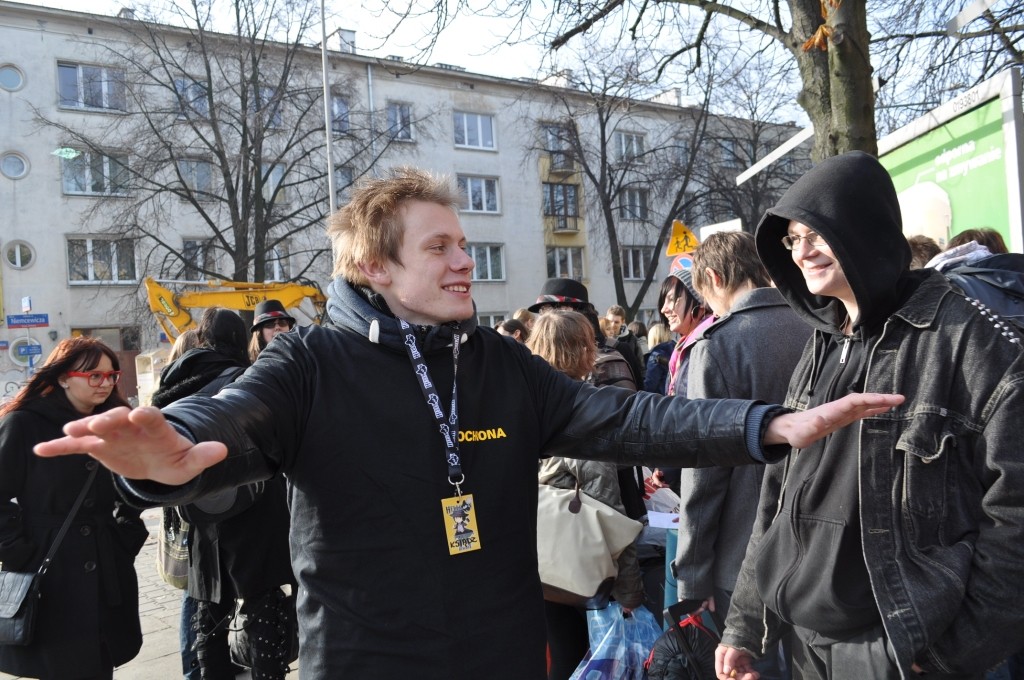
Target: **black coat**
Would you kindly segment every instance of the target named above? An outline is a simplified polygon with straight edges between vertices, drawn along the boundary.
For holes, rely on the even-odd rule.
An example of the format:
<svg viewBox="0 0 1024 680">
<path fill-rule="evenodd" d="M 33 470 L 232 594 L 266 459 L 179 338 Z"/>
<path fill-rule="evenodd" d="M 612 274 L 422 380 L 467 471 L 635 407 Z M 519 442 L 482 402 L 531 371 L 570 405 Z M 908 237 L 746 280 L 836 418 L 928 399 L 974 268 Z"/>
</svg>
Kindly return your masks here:
<svg viewBox="0 0 1024 680">
<path fill-rule="evenodd" d="M 41 605 L 34 644 L 24 647 L 0 646 L 0 671 L 29 677 L 70 678 L 94 676 L 109 668 L 100 658 L 104 646 L 114 667 L 135 658 L 143 643 L 138 608 L 138 588 L 134 560 L 149 535 L 138 510 L 126 505 L 115 491 L 109 471 L 100 466 L 95 480 L 43 580 Z M 63 436 L 62 425 L 80 417 L 61 391 L 29 403 L 0 419 L 0 559 L 5 570 L 36 571 L 96 462 L 84 454 L 42 459 L 31 452 L 34 444 Z"/>
<path fill-rule="evenodd" d="M 289 519 L 285 479 L 279 476 L 266 482 L 252 505 L 239 514 L 217 523 L 194 523 L 190 525 L 188 594 L 196 599 L 219 602 L 238 597 L 253 597 L 284 584 L 294 584 L 288 544 Z M 241 366 L 237 361 L 213 350 L 201 348 L 191 350 L 163 371 L 159 390 L 154 395 L 152 404 L 162 407 L 186 396 L 194 394 L 218 378 L 225 369 Z"/>
</svg>

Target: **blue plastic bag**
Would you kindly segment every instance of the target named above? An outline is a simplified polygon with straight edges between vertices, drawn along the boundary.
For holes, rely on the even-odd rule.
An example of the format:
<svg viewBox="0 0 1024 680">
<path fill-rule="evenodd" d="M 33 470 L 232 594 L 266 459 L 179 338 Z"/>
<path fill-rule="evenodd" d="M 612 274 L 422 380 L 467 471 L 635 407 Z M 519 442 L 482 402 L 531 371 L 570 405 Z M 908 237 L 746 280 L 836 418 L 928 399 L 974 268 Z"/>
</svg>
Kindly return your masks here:
<svg viewBox="0 0 1024 680">
<path fill-rule="evenodd" d="M 642 606 L 635 609 L 632 614 L 624 617 L 620 606 L 613 602 L 606 609 L 587 612 L 591 649 L 571 676 L 569 680 L 642 680 L 644 672 L 643 666 L 654 644 L 662 633 L 653 615 Z"/>
</svg>

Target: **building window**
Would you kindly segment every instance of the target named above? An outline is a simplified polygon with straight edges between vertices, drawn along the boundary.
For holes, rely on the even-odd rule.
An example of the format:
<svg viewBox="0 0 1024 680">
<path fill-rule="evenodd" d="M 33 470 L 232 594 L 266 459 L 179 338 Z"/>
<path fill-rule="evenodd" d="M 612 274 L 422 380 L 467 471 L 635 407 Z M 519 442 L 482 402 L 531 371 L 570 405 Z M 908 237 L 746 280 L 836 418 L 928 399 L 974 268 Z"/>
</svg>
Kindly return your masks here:
<svg viewBox="0 0 1024 680">
<path fill-rule="evenodd" d="M 178 118 L 198 118 L 205 119 L 209 117 L 209 103 L 208 88 L 206 83 L 187 78 L 175 78 L 174 85 L 178 108 Z"/>
<path fill-rule="evenodd" d="M 211 273 L 216 270 L 213 243 L 211 239 L 183 239 L 182 256 L 185 263 L 183 276 L 186 280 L 197 281 L 204 281 L 213 277 Z"/>
<path fill-rule="evenodd" d="M 509 317 L 506 313 L 494 312 L 489 313 L 482 313 L 478 314 L 478 325 L 493 328 L 499 323 Z"/>
<path fill-rule="evenodd" d="M 68 254 L 69 282 L 74 283 L 136 283 L 135 241 L 131 239 L 69 238 L 67 242 Z"/>
<path fill-rule="evenodd" d="M 90 151 L 81 151 L 73 149 L 63 149 L 61 160 L 62 166 L 62 181 L 64 193 L 74 195 L 125 195 L 128 191 L 128 157 L 124 154 L 103 154 Z"/>
<path fill-rule="evenodd" d="M 453 115 L 454 127 L 454 138 L 456 146 L 480 149 L 495 149 L 493 125 L 493 116 L 455 111 Z"/>
<path fill-rule="evenodd" d="M 268 203 L 287 203 L 287 194 L 286 187 L 282 186 L 285 169 L 285 165 L 277 163 L 270 166 L 264 170 L 261 168 L 262 193 L 264 200 Z"/>
<path fill-rule="evenodd" d="M 34 260 L 34 252 L 30 245 L 24 241 L 16 240 L 7 243 L 4 250 L 4 258 L 8 265 L 15 269 L 23 269 L 28 267 Z"/>
<path fill-rule="evenodd" d="M 60 106 L 65 107 L 117 110 L 121 111 L 125 110 L 125 70 L 110 67 L 90 66 L 73 63 L 58 62 L 58 85 Z"/>
<path fill-rule="evenodd" d="M 347 198 L 354 181 L 354 174 L 352 168 L 347 166 L 340 166 L 335 168 L 335 173 L 334 177 L 335 183 L 335 201 L 336 205 L 341 205 Z"/>
<path fill-rule="evenodd" d="M 543 208 L 545 216 L 574 217 L 579 217 L 578 198 L 578 186 L 574 184 L 543 183 Z"/>
<path fill-rule="evenodd" d="M 23 87 L 25 80 L 23 72 L 17 67 L 11 64 L 5 64 L 0 67 L 0 88 L 11 92 L 19 90 Z"/>
<path fill-rule="evenodd" d="M 722 156 L 722 164 L 727 167 L 736 168 L 740 166 L 739 150 L 739 146 L 736 140 L 732 139 L 721 140 Z"/>
<path fill-rule="evenodd" d="M 626 220 L 648 220 L 648 189 L 625 189 L 620 195 L 620 218 Z"/>
<path fill-rule="evenodd" d="M 392 140 L 412 141 L 413 137 L 412 130 L 412 126 L 411 105 L 407 103 L 395 102 L 388 102 L 386 107 L 387 125 L 388 133 Z"/>
<path fill-rule="evenodd" d="M 264 270 L 264 281 L 271 282 L 281 282 L 290 280 L 290 270 L 288 256 L 288 246 L 284 243 L 281 243 L 267 251 Z"/>
<path fill-rule="evenodd" d="M 642 161 L 645 150 L 644 141 L 644 135 L 638 133 L 616 132 L 614 136 L 614 146 L 616 157 L 619 162 Z"/>
<path fill-rule="evenodd" d="M 583 247 L 548 247 L 546 252 L 547 256 L 547 278 L 570 278 L 578 280 L 583 280 Z"/>
<path fill-rule="evenodd" d="M 351 131 L 350 112 L 350 108 L 347 99 L 338 94 L 332 94 L 331 101 L 331 128 L 333 133 L 341 135 L 347 134 Z"/>
<path fill-rule="evenodd" d="M 498 245 L 469 244 L 466 252 L 475 260 L 475 266 L 472 277 L 472 281 L 500 281 L 504 280 L 503 246 Z"/>
<path fill-rule="evenodd" d="M 261 116 L 265 127 L 270 128 L 280 128 L 282 125 L 282 119 L 279 102 L 276 99 L 276 89 L 268 86 L 259 86 L 252 93 L 250 109 L 253 114 Z"/>
<path fill-rule="evenodd" d="M 0 172 L 6 177 L 10 179 L 21 179 L 28 175 L 28 161 L 24 156 L 16 152 L 5 152 L 0 158 Z"/>
<path fill-rule="evenodd" d="M 647 266 L 653 255 L 653 248 L 648 246 L 622 247 L 621 256 L 622 275 L 624 280 L 642 280 L 646 278 L 646 274 Z"/>
<path fill-rule="evenodd" d="M 184 159 L 177 162 L 178 170 L 185 188 L 189 192 L 193 194 L 196 200 L 211 200 L 213 187 L 213 166 L 209 161 L 194 159 Z"/>
<path fill-rule="evenodd" d="M 461 209 L 468 212 L 475 212 L 498 213 L 497 179 L 476 177 L 458 176 L 457 181 L 458 188 L 463 197 Z"/>
<path fill-rule="evenodd" d="M 572 131 L 567 125 L 545 125 L 543 129 L 545 148 L 550 157 L 550 169 L 555 170 L 572 170 L 574 167 L 572 151 Z"/>
</svg>

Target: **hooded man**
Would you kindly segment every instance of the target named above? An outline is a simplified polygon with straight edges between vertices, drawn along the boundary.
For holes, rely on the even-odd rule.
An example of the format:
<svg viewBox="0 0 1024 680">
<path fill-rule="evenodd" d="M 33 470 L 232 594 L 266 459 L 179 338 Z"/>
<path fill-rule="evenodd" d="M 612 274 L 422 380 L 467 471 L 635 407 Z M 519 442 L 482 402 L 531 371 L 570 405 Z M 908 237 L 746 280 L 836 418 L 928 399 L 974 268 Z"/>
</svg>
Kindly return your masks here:
<svg viewBox="0 0 1024 680">
<path fill-rule="evenodd" d="M 880 162 L 865 153 L 854 152 L 824 160 L 795 183 L 761 221 L 756 234 L 757 251 L 781 293 L 814 330 L 791 380 L 786 405 L 799 411 L 852 392 L 899 391 L 908 398 L 897 410 L 850 425 L 807 447 L 794 449 L 784 465 L 773 466 L 765 475 L 759 513 L 738 580 L 717 661 L 718 677 L 755 678 L 750 661 L 774 644 L 787 624 L 794 632 L 794 677 L 887 680 L 927 673 L 929 678 L 976 678 L 1022 645 L 1024 624 L 1019 608 L 1024 572 L 1024 464 L 1020 441 L 1024 431 L 1024 367 L 1019 336 L 932 270 L 908 271 L 911 253 L 901 230 L 901 215 L 893 183 Z"/>
<path fill-rule="evenodd" d="M 65 427 L 68 436 L 36 447 L 41 456 L 87 452 L 118 473 L 120 491 L 140 506 L 184 504 L 211 492 L 282 474 L 288 477 L 292 563 L 297 581 L 301 674 L 311 678 L 418 678 L 422 680 L 539 680 L 546 676 L 543 602 L 536 552 L 537 458 L 558 455 L 636 465 L 746 464 L 784 453 L 778 444 L 803 445 L 865 415 L 879 413 L 902 401 L 897 395 L 854 395 L 809 413 L 786 413 L 781 408 L 739 400 L 689 401 L 588 385 L 559 373 L 519 343 L 477 325 L 471 292 L 473 263 L 455 207 L 460 200 L 450 184 L 426 172 L 405 167 L 363 183 L 330 223 L 337 275 L 329 289 L 330 327 L 311 326 L 277 336 L 243 377 L 213 397 L 188 397 L 165 409 L 118 410 L 109 418 L 74 421 Z M 453 529 L 456 510 L 473 536 Z"/>
</svg>

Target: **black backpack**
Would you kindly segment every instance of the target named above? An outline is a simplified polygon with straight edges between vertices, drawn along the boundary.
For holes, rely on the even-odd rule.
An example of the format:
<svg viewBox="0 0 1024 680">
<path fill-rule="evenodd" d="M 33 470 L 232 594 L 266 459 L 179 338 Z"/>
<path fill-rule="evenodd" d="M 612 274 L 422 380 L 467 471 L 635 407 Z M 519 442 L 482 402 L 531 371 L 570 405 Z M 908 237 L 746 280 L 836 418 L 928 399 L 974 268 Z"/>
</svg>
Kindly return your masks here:
<svg viewBox="0 0 1024 680">
<path fill-rule="evenodd" d="M 590 382 L 597 386 L 612 385 L 637 391 L 637 385 L 634 378 L 632 369 L 626 359 L 617 351 L 601 345 L 598 351 L 598 355 L 591 375 Z"/>
<path fill-rule="evenodd" d="M 976 300 L 987 307 L 998 316 L 1016 326 L 1018 330 L 1024 330 L 1024 255 L 1016 253 L 1005 253 L 984 258 L 967 265 L 958 266 L 943 272 L 947 279 L 962 290 L 967 297 Z"/>
</svg>

